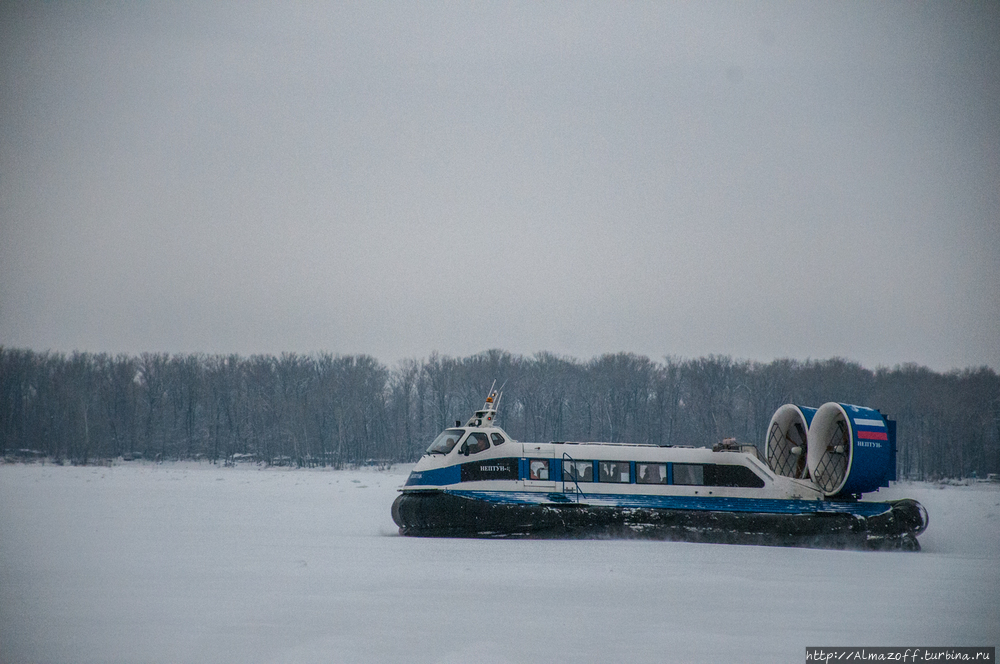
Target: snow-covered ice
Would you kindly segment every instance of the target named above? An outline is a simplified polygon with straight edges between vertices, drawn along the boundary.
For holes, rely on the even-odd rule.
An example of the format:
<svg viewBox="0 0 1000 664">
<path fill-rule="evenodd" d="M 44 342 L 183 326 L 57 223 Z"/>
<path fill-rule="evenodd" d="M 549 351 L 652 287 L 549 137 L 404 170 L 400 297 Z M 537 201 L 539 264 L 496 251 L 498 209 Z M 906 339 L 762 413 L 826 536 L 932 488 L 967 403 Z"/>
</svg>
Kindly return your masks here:
<svg viewBox="0 0 1000 664">
<path fill-rule="evenodd" d="M 193 463 L 161 464 L 131 463 L 106 468 L 0 464 L 0 662 L 704 662 L 803 662 L 806 646 L 855 645 L 945 646 L 998 645 L 1000 621 L 1000 485 L 954 487 L 901 483 L 879 493 L 878 498 L 912 497 L 925 504 L 931 517 L 921 553 L 839 551 L 643 541 L 418 539 L 398 537 L 389 508 L 408 471 L 235 468 Z"/>
</svg>

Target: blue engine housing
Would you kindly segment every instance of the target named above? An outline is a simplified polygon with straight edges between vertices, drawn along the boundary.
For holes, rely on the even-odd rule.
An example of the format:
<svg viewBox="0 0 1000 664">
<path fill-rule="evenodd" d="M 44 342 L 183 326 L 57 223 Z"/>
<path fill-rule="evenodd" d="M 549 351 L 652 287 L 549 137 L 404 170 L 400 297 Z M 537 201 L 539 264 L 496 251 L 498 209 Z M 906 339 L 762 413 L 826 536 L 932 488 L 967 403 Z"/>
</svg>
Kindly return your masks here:
<svg viewBox="0 0 1000 664">
<path fill-rule="evenodd" d="M 847 497 L 878 490 L 896 478 L 896 434 L 895 421 L 886 419 L 879 411 L 861 406 L 829 402 L 820 407 L 813 416 L 808 432 L 807 462 L 811 478 L 828 497 Z"/>
</svg>

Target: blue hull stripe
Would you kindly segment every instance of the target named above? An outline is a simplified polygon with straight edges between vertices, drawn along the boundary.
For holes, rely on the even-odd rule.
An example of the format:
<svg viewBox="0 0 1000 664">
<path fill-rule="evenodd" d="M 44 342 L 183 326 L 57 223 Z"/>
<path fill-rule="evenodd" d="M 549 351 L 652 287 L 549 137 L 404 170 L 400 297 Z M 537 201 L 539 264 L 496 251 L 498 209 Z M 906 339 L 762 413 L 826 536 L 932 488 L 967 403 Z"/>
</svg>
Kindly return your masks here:
<svg viewBox="0 0 1000 664">
<path fill-rule="evenodd" d="M 585 494 L 580 497 L 580 505 L 634 508 L 790 514 L 843 513 L 866 517 L 888 512 L 892 507 L 886 502 L 843 502 L 745 498 L 612 494 Z M 502 504 L 534 504 L 563 505 L 576 502 L 574 494 L 531 492 L 458 490 L 445 489 L 444 493 L 466 498 Z M 558 496 L 554 501 L 550 495 Z"/>
</svg>

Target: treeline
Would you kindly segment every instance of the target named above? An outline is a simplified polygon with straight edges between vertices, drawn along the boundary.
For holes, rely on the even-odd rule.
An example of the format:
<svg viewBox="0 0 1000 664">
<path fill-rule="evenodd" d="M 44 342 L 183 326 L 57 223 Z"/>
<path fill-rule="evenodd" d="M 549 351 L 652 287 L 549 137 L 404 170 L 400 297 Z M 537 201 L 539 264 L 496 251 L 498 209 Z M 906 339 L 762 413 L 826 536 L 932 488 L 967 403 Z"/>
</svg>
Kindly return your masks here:
<svg viewBox="0 0 1000 664">
<path fill-rule="evenodd" d="M 586 362 L 545 353 L 529 357 L 493 350 L 461 359 L 438 355 L 388 368 L 370 356 L 290 355 L 272 356 L 62 354 L 0 347 L 0 446 L 6 457 L 42 456 L 77 463 L 115 458 L 253 460 L 268 464 L 323 465 L 414 461 L 438 432 L 480 408 L 491 384 L 505 385 L 499 422 L 515 439 L 531 441 L 563 440 L 708 445 L 728 436 L 762 445 L 773 410 L 785 402 L 816 406 L 831 400 L 874 407 L 898 421 L 899 476 L 926 479 L 1000 473 L 1000 377 L 988 367 L 940 373 L 915 365 L 869 370 L 846 360 L 751 362 L 721 356 L 693 359 L 664 358 L 663 363 L 626 353 L 604 355 Z"/>
</svg>

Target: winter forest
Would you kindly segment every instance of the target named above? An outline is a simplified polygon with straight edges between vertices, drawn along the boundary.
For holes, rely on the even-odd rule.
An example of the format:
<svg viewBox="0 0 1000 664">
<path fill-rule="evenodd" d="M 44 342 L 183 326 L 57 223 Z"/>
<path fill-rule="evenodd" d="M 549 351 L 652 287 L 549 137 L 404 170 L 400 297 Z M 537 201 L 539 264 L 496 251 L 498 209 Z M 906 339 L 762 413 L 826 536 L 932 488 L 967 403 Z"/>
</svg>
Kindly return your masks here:
<svg viewBox="0 0 1000 664">
<path fill-rule="evenodd" d="M 704 446 L 730 436 L 763 447 L 766 428 L 775 409 L 784 403 L 817 406 L 830 400 L 869 406 L 898 421 L 898 475 L 910 479 L 962 478 L 1000 472 L 1000 378 L 990 367 L 938 373 L 914 364 L 871 370 L 846 360 L 752 362 L 722 356 L 656 361 L 633 354 L 608 354 L 585 361 L 542 353 L 527 357 L 495 349 L 460 359 L 434 354 L 423 360 L 406 360 L 391 369 L 368 355 L 295 354 L 242 356 L 143 354 L 139 356 L 75 353 L 70 355 L 0 347 L 0 446 L 6 459 L 39 458 L 85 464 L 117 458 L 206 459 L 216 462 L 252 461 L 271 465 L 334 466 L 415 461 L 438 432 L 480 408 L 491 385 L 504 386 L 499 412 L 500 425 L 519 441 L 600 441 Z"/>
</svg>

